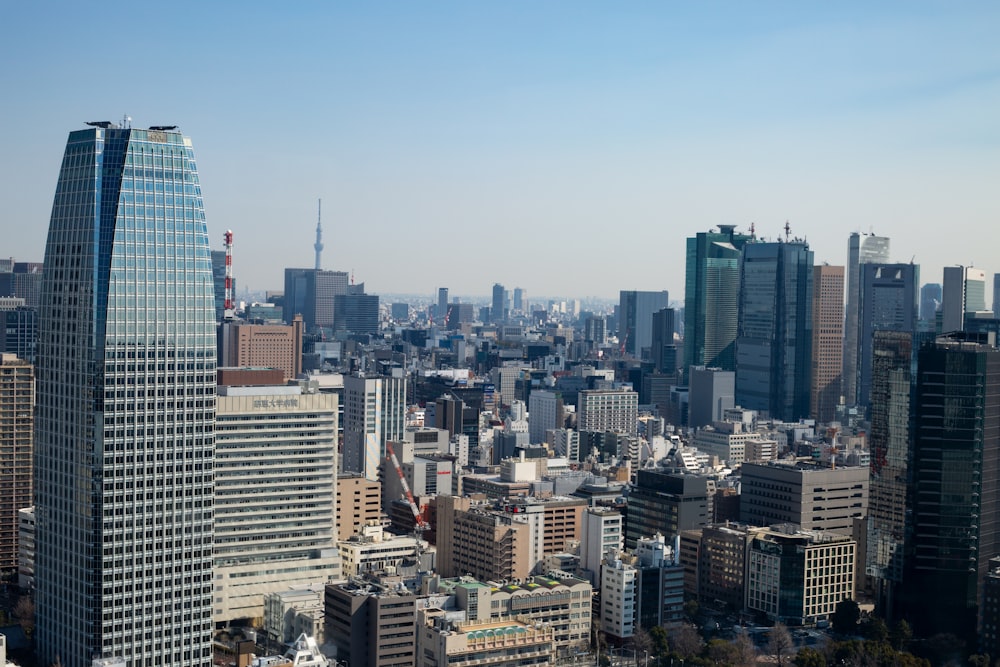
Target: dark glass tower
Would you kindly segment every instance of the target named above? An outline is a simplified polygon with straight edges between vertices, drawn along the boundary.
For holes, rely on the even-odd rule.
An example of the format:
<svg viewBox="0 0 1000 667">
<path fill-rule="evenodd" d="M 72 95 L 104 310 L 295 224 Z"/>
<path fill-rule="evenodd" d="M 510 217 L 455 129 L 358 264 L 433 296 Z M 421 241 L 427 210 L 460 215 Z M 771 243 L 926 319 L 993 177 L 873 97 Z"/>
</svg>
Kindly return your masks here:
<svg viewBox="0 0 1000 667">
<path fill-rule="evenodd" d="M 721 368 L 730 371 L 735 370 L 735 343 L 736 339 L 740 281 L 739 266 L 742 247 L 754 237 L 734 232 L 734 225 L 719 225 L 719 232 L 703 232 L 687 239 L 684 322 L 684 371 L 685 377 L 691 365 Z"/>
<path fill-rule="evenodd" d="M 912 539 L 904 572 L 905 614 L 917 634 L 952 633 L 974 646 L 984 581 L 992 558 L 998 555 L 1000 476 L 1000 352 L 995 347 L 968 340 L 975 336 L 959 333 L 941 337 L 919 349 L 914 416 L 914 439 L 911 482 Z"/>
<path fill-rule="evenodd" d="M 736 403 L 742 407 L 767 413 L 770 417 L 786 421 L 794 421 L 809 415 L 811 384 L 813 277 L 813 254 L 806 243 L 794 240 L 787 242 L 750 243 L 744 247 L 741 268 L 739 330 L 736 345 Z"/>
<path fill-rule="evenodd" d="M 37 641 L 41 665 L 59 660 L 64 667 L 89 667 L 95 657 L 119 657 L 130 667 L 211 666 L 213 473 L 216 372 L 213 281 L 209 244 L 198 174 L 190 141 L 172 128 L 132 129 L 99 122 L 91 128 L 70 133 L 56 187 L 47 243 L 40 315 L 36 427 L 36 569 Z"/>
</svg>

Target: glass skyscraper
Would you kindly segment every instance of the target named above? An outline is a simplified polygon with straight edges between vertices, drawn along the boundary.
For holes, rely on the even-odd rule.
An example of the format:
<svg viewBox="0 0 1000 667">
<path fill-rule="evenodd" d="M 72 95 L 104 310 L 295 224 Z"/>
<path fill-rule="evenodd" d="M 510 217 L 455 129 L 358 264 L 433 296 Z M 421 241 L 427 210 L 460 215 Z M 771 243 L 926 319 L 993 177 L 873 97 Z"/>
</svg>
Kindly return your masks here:
<svg viewBox="0 0 1000 667">
<path fill-rule="evenodd" d="M 36 433 L 36 571 L 37 643 L 41 665 L 59 659 L 64 667 L 89 667 L 95 657 L 121 658 L 128 667 L 211 666 L 212 602 L 213 465 L 216 377 L 213 280 L 208 237 L 199 180 L 190 140 L 170 127 L 134 129 L 104 122 L 70 133 L 57 182 L 45 254 L 38 354 Z"/>
</svg>

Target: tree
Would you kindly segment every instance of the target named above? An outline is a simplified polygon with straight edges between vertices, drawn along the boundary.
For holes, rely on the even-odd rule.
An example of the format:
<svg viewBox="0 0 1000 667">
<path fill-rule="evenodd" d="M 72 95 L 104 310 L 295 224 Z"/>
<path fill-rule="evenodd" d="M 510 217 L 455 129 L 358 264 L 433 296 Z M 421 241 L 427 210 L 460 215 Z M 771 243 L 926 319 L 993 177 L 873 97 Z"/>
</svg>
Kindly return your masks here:
<svg viewBox="0 0 1000 667">
<path fill-rule="evenodd" d="M 650 653 L 658 658 L 656 659 L 664 658 L 669 654 L 670 649 L 667 632 L 662 626 L 655 626 L 648 631 L 651 644 Z"/>
<path fill-rule="evenodd" d="M 30 637 L 35 627 L 35 605 L 32 599 L 28 596 L 21 596 L 13 609 L 13 617 L 16 618 L 26 635 Z"/>
<path fill-rule="evenodd" d="M 757 650 L 750 638 L 744 633 L 740 633 L 733 642 L 734 650 L 734 663 L 735 667 L 749 667 L 757 664 Z"/>
<path fill-rule="evenodd" d="M 864 636 L 868 639 L 877 642 L 887 642 L 889 638 L 889 631 L 884 620 L 877 617 L 872 617 L 867 623 L 863 624 Z"/>
<path fill-rule="evenodd" d="M 699 612 L 700 608 L 698 601 L 694 599 L 690 599 L 684 602 L 684 612 L 687 619 L 692 622 L 695 622 Z"/>
<path fill-rule="evenodd" d="M 845 598 L 836 605 L 832 620 L 833 629 L 836 633 L 844 635 L 854 634 L 857 629 L 857 625 L 860 618 L 860 608 L 857 602 L 849 598 Z"/>
<path fill-rule="evenodd" d="M 900 619 L 893 627 L 890 633 L 890 642 L 895 649 L 899 651 L 906 651 L 913 635 L 911 627 L 905 619 Z"/>
<path fill-rule="evenodd" d="M 704 643 L 697 631 L 694 627 L 688 624 L 684 624 L 671 635 L 671 644 L 674 652 L 684 659 L 688 659 L 700 653 L 704 647 Z"/>
<path fill-rule="evenodd" d="M 811 647 L 802 647 L 791 662 L 797 667 L 826 667 L 827 663 L 826 659 L 822 653 Z"/>
<path fill-rule="evenodd" d="M 782 667 L 786 664 L 786 658 L 794 649 L 794 644 L 790 633 L 785 625 L 779 622 L 770 630 L 768 644 L 768 653 L 775 658 L 778 667 Z"/>
<path fill-rule="evenodd" d="M 716 665 L 734 665 L 736 662 L 736 647 L 734 643 L 721 639 L 713 639 L 708 642 L 707 651 L 707 657 Z"/>
</svg>

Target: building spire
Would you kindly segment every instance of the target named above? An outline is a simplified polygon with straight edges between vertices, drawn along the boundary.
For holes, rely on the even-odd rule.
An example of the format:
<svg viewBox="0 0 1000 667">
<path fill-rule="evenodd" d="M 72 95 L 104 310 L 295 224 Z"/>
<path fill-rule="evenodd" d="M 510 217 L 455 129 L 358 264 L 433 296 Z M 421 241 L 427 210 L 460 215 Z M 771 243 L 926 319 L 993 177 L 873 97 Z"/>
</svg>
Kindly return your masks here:
<svg viewBox="0 0 1000 667">
<path fill-rule="evenodd" d="M 315 256 L 315 268 L 317 271 L 321 269 L 321 255 L 324 245 L 322 241 L 321 214 L 321 199 L 318 199 L 317 225 L 316 228 L 316 240 L 314 244 Z"/>
</svg>

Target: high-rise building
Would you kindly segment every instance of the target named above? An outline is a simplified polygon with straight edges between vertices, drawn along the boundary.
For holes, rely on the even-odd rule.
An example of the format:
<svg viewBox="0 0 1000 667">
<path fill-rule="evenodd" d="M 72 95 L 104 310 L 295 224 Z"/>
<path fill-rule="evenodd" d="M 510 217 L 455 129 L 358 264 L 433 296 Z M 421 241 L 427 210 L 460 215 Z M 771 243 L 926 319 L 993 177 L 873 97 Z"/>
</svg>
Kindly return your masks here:
<svg viewBox="0 0 1000 667">
<path fill-rule="evenodd" d="M 560 392 L 544 390 L 534 390 L 529 397 L 529 441 L 533 444 L 538 444 L 546 441 L 546 432 L 553 429 L 560 429 L 564 427 L 565 418 L 563 398 Z"/>
<path fill-rule="evenodd" d="M 220 327 L 220 363 L 227 367 L 251 367 L 280 369 L 283 373 L 283 381 L 297 378 L 302 371 L 303 321 L 301 315 L 296 315 L 292 324 L 250 324 L 243 322 L 224 323 Z"/>
<path fill-rule="evenodd" d="M 694 428 L 707 426 L 723 419 L 724 411 L 735 407 L 735 374 L 731 371 L 726 371 L 716 368 L 706 368 L 702 366 L 690 366 L 688 370 L 689 399 L 688 426 Z"/>
<path fill-rule="evenodd" d="M 211 255 L 215 301 L 216 322 L 222 322 L 225 316 L 226 282 L 226 250 L 212 250 Z M 231 283 L 231 288 L 234 295 L 236 288 L 235 279 Z"/>
<path fill-rule="evenodd" d="M 1000 505 L 997 500 L 1000 488 L 1000 351 L 958 332 L 951 336 L 942 336 L 919 349 L 918 356 L 914 414 L 914 435 L 908 508 L 912 513 L 911 545 L 904 569 L 905 610 L 903 614 L 918 634 L 948 632 L 968 641 L 975 641 L 984 584 L 990 559 L 1000 554 Z"/>
<path fill-rule="evenodd" d="M 406 403 L 405 377 L 370 377 L 356 376 L 344 377 L 344 420 L 343 471 L 360 473 L 370 480 L 378 479 L 379 465 L 386 455 L 386 441 L 400 441 L 404 439 Z"/>
<path fill-rule="evenodd" d="M 577 411 L 578 431 L 607 431 L 636 435 L 638 430 L 638 393 L 630 390 L 586 390 L 578 392 Z"/>
<path fill-rule="evenodd" d="M 849 237 L 846 273 L 847 293 L 844 332 L 843 371 L 842 376 L 843 388 L 842 393 L 848 402 L 852 402 L 857 394 L 857 377 L 858 321 L 860 309 L 860 265 L 868 263 L 889 263 L 889 238 L 854 232 Z"/>
<path fill-rule="evenodd" d="M 647 358 L 652 344 L 653 324 L 653 313 L 669 307 L 669 295 L 667 291 L 648 291 L 622 290 L 620 294 L 618 338 L 624 352 L 638 358 Z"/>
<path fill-rule="evenodd" d="M 38 339 L 38 309 L 21 305 L 6 310 L 0 303 L 0 352 L 13 354 L 31 364 L 35 364 Z M 18 299 L 22 304 L 24 299 Z"/>
<path fill-rule="evenodd" d="M 973 313 L 985 310 L 985 290 L 986 274 L 983 270 L 965 266 L 944 267 L 943 274 L 942 299 L 941 307 L 942 317 L 941 332 L 946 333 L 965 330 L 965 317 L 967 313 Z"/>
<path fill-rule="evenodd" d="M 736 233 L 734 225 L 719 225 L 719 231 L 701 232 L 687 239 L 684 317 L 684 374 L 691 365 L 702 365 L 734 372 L 740 283 L 740 260 L 742 249 L 754 236 Z"/>
<path fill-rule="evenodd" d="M 708 478 L 700 475 L 678 473 L 659 469 L 642 469 L 637 471 L 636 482 L 629 496 L 626 512 L 626 526 L 625 545 L 627 549 L 634 549 L 639 539 L 661 534 L 671 540 L 682 531 L 699 527 L 708 523 L 710 515 L 708 492 Z"/>
<path fill-rule="evenodd" d="M 438 289 L 437 297 L 438 297 L 436 309 L 434 314 L 436 319 L 443 322 L 444 319 L 447 314 L 449 304 L 448 300 L 449 296 L 449 289 L 446 287 L 442 287 Z"/>
<path fill-rule="evenodd" d="M 355 286 L 348 286 L 346 294 L 334 296 L 334 331 L 338 331 L 361 334 L 376 334 L 379 329 L 379 295 L 365 295 L 363 285 Z"/>
<path fill-rule="evenodd" d="M 348 272 L 295 268 L 285 268 L 283 314 L 285 322 L 290 324 L 297 313 L 302 315 L 307 333 L 319 329 L 332 327 L 334 323 L 334 296 L 347 294 L 349 282 Z"/>
<path fill-rule="evenodd" d="M 370 522 L 380 522 L 381 510 L 381 485 L 378 481 L 370 480 L 363 476 L 356 474 L 338 476 L 336 489 L 337 531 L 339 541 L 347 540 Z"/>
<path fill-rule="evenodd" d="M 926 322 L 934 322 L 936 318 L 936 314 L 941 305 L 942 295 L 942 286 L 938 283 L 929 283 L 922 286 L 920 292 L 920 309 L 919 320 Z M 996 299 L 1000 294 L 996 290 L 996 276 L 994 282 L 994 306 L 995 310 L 997 306 Z M 995 315 L 998 312 L 994 310 Z"/>
<path fill-rule="evenodd" d="M 911 457 L 911 410 L 913 333 L 898 331 L 875 331 L 873 345 L 870 414 L 870 448 L 871 452 L 869 502 L 867 522 L 866 574 L 873 579 L 877 605 L 889 619 L 895 618 L 897 593 L 902 581 L 907 514 L 907 482 Z"/>
<path fill-rule="evenodd" d="M 654 312 L 652 319 L 652 327 L 650 353 L 650 359 L 653 363 L 654 370 L 659 373 L 671 376 L 676 376 L 678 365 L 678 349 L 674 340 L 675 324 L 675 310 L 671 308 L 665 308 Z"/>
<path fill-rule="evenodd" d="M 490 313 L 490 320 L 495 323 L 502 322 L 506 320 L 508 312 L 508 307 L 507 292 L 503 284 L 495 283 L 492 289 L 492 299 Z"/>
<path fill-rule="evenodd" d="M 0 572 L 8 573 L 18 569 L 18 558 L 19 510 L 32 506 L 32 469 L 35 385 L 34 369 L 31 364 L 10 354 L 1 354 L 0 359 Z"/>
<path fill-rule="evenodd" d="M 11 260 L 4 266 L 0 267 L 0 297 L 18 297 L 24 299 L 25 305 L 34 308 L 39 306 L 40 294 L 44 263 L 34 262 L 15 262 Z"/>
<path fill-rule="evenodd" d="M 527 292 L 523 288 L 517 287 L 513 291 L 513 302 L 512 306 L 514 311 L 520 314 L 526 314 L 527 298 Z"/>
<path fill-rule="evenodd" d="M 786 242 L 749 243 L 744 247 L 741 265 L 742 285 L 740 292 L 739 327 L 736 350 L 736 403 L 745 408 L 762 412 L 775 419 L 794 421 L 809 415 L 812 361 L 813 253 L 804 241 L 793 240 Z"/>
<path fill-rule="evenodd" d="M 819 265 L 814 267 L 813 338 L 813 350 L 811 379 L 810 416 L 821 423 L 832 422 L 836 416 L 836 408 L 840 401 L 842 387 L 844 306 L 844 266 Z"/>
<path fill-rule="evenodd" d="M 867 407 L 870 403 L 874 332 L 879 331 L 897 331 L 915 333 L 917 324 L 918 304 L 919 266 L 912 264 L 889 264 L 869 263 L 861 266 L 861 291 L 858 327 L 859 331 L 857 357 L 858 361 L 857 394 L 853 399 L 852 404 Z"/>
<path fill-rule="evenodd" d="M 120 658 L 128 666 L 209 667 L 212 663 L 213 470 L 216 378 L 216 346 L 211 256 L 198 173 L 190 140 L 171 127 L 135 129 L 102 122 L 70 133 L 56 187 L 44 262 L 37 371 L 36 446 L 36 635 L 40 663 L 59 661 L 65 667 L 89 667 L 94 658 Z"/>
<path fill-rule="evenodd" d="M 264 595 L 340 577 L 340 569 L 335 526 L 335 498 L 337 455 L 337 396 L 331 393 L 303 392 L 300 386 L 219 386 L 215 464 L 214 587 L 213 622 L 226 623 L 264 616 Z M 288 531 L 294 530 L 295 540 L 287 539 Z"/>
</svg>

